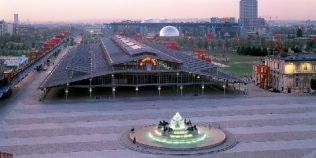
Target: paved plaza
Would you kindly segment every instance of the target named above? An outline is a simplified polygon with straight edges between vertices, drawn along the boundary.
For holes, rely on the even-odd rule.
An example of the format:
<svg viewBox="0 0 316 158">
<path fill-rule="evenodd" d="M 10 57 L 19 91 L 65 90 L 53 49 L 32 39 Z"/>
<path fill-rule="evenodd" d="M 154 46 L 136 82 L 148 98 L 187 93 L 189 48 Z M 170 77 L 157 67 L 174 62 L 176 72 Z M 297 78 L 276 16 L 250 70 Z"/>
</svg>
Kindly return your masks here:
<svg viewBox="0 0 316 158">
<path fill-rule="evenodd" d="M 76 158 L 80 157 L 103 158 L 109 157 L 149 158 L 164 158 L 170 156 L 162 155 L 149 155 L 124 148 L 119 141 L 121 134 L 131 129 L 154 124 L 163 119 L 168 120 L 177 112 L 181 113 L 183 117 L 189 118 L 196 123 L 219 123 L 220 127 L 234 134 L 239 143 L 232 149 L 216 154 L 195 156 L 193 157 L 238 158 L 316 158 L 316 98 L 312 96 L 295 97 L 291 96 L 271 96 L 267 97 L 249 96 L 231 96 L 221 97 L 209 95 L 202 97 L 169 97 L 138 98 L 106 100 L 57 101 L 59 102 L 50 101 L 40 102 L 39 100 L 41 93 L 37 88 L 52 68 L 46 72 L 35 72 L 29 75 L 17 88 L 13 96 L 7 100 L 0 100 L 0 151 L 13 152 L 16 158 Z"/>
<path fill-rule="evenodd" d="M 89 102 L 64 104 L 42 103 L 24 100 L 14 101 L 14 105 L 4 105 L 12 107 L 2 110 L 8 111 L 2 118 L 0 127 L 0 150 L 14 153 L 17 158 L 56 158 L 65 157 L 69 158 L 88 157 L 166 157 L 165 155 L 148 155 L 126 149 L 120 145 L 118 140 L 122 133 L 133 127 L 137 128 L 146 125 L 155 124 L 158 120 L 170 118 L 177 111 L 181 112 L 183 116 L 191 118 L 193 122 L 204 123 L 220 123 L 221 127 L 233 133 L 239 141 L 238 145 L 232 149 L 219 154 L 205 155 L 205 157 L 216 157 L 220 158 L 239 157 L 245 158 L 260 157 L 269 157 L 273 158 L 288 157 L 298 158 L 304 157 L 315 157 L 316 143 L 316 99 L 312 97 L 291 97 L 241 98 L 217 99 L 182 99 L 172 100 L 164 99 L 152 101 L 128 100 L 120 100 L 100 102 Z"/>
</svg>

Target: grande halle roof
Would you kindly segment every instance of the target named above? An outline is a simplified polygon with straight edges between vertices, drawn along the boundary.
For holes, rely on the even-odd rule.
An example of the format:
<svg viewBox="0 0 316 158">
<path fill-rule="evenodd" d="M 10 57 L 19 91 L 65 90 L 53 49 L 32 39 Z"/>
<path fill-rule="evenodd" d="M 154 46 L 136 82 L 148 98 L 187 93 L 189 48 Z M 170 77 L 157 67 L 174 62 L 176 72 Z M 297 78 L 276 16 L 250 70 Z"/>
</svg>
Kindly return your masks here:
<svg viewBox="0 0 316 158">
<path fill-rule="evenodd" d="M 116 65 L 127 63 L 133 61 L 138 61 L 146 57 L 151 56 L 159 60 L 175 63 L 181 65 L 181 66 L 179 71 L 204 75 L 220 79 L 228 80 L 234 82 L 243 82 L 239 79 L 218 71 L 212 73 L 205 70 L 216 69 L 216 66 L 195 58 L 182 52 L 174 51 L 168 49 L 158 44 L 152 43 L 147 43 L 145 44 L 129 38 L 120 36 L 114 36 L 102 39 L 100 43 L 96 44 L 82 44 L 70 50 L 69 52 L 55 68 L 43 83 L 40 88 L 45 88 L 61 86 L 65 85 L 69 83 L 92 78 L 116 73 L 113 67 Z"/>
</svg>

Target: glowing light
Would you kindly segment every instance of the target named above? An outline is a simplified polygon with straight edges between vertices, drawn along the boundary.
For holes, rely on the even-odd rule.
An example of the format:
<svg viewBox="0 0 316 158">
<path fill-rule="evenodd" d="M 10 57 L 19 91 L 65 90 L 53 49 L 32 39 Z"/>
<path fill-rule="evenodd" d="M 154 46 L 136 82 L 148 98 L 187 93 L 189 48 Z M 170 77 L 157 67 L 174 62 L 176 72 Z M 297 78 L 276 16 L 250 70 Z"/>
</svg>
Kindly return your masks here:
<svg viewBox="0 0 316 158">
<path fill-rule="evenodd" d="M 187 134 L 188 133 L 187 129 L 186 131 L 174 131 L 174 134 L 181 134 L 179 135 L 183 134 Z"/>
<path fill-rule="evenodd" d="M 190 138 L 194 136 L 191 134 L 186 134 L 184 135 L 170 135 L 171 138 Z"/>
<path fill-rule="evenodd" d="M 155 66 L 159 65 L 158 64 L 157 60 L 153 58 L 149 57 L 145 57 L 145 58 L 141 60 L 140 65 L 140 66 L 144 66 L 146 63 L 150 63 Z"/>
<path fill-rule="evenodd" d="M 300 68 L 302 72 L 307 73 L 312 73 L 313 71 L 313 65 L 310 63 L 302 63 L 301 66 L 301 68 Z"/>
<path fill-rule="evenodd" d="M 170 128 L 177 130 L 178 128 L 178 130 L 180 129 L 184 129 L 186 128 L 184 120 L 181 115 L 177 112 L 172 118 L 170 122 Z"/>
<path fill-rule="evenodd" d="M 199 130 L 193 128 L 193 126 L 191 125 L 188 127 L 184 120 L 182 116 L 177 112 L 172 118 L 170 124 L 164 127 L 158 128 L 153 130 L 148 133 L 149 138 L 157 142 L 165 144 L 191 144 L 200 142 L 206 139 L 207 135 L 205 133 L 201 133 Z M 192 128 L 194 129 L 189 130 L 188 128 Z"/>
<path fill-rule="evenodd" d="M 288 63 L 290 64 L 286 64 L 285 67 L 285 74 L 293 74 L 295 72 L 296 66 L 292 63 Z"/>
<path fill-rule="evenodd" d="M 198 137 L 194 137 L 193 139 L 193 137 L 190 139 L 169 139 L 162 137 L 156 137 L 154 136 L 150 133 L 147 135 L 153 140 L 157 142 L 168 144 L 192 144 L 200 142 L 206 139 L 208 135 L 204 134 Z"/>
<path fill-rule="evenodd" d="M 161 135 L 161 133 L 157 130 L 155 130 L 155 134 L 159 135 L 160 137 Z"/>
</svg>

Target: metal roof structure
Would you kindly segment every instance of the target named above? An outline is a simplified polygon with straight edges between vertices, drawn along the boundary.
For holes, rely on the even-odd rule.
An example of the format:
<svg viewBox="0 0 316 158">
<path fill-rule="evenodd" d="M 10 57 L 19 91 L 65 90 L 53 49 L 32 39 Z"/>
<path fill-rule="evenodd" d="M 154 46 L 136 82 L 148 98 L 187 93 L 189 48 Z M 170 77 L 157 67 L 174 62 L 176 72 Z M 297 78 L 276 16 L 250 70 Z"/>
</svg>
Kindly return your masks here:
<svg viewBox="0 0 316 158">
<path fill-rule="evenodd" d="M 55 68 L 52 73 L 44 82 L 43 86 L 47 87 L 56 86 L 89 78 L 94 77 L 100 75 L 105 75 L 111 73 L 112 71 L 110 66 L 106 59 L 105 55 L 102 50 L 101 46 L 98 44 L 82 44 L 77 47 L 70 50 L 69 52 Z"/>
<path fill-rule="evenodd" d="M 225 73 L 217 70 L 218 69 L 213 69 L 218 67 L 217 66 L 213 64 L 211 64 L 201 60 L 189 55 L 182 52 L 172 50 L 165 47 L 161 45 L 153 43 L 148 43 L 148 45 L 150 45 L 155 48 L 159 49 L 173 56 L 174 56 L 183 61 L 183 64 L 181 68 L 182 70 L 183 71 L 191 73 L 195 73 L 207 76 L 213 77 L 218 79 L 229 80 L 233 82 L 242 82 L 243 84 L 243 81 L 237 77 Z M 214 71 L 207 71 L 209 70 L 213 70 Z"/>
<path fill-rule="evenodd" d="M 176 70 L 163 70 L 165 72 L 184 72 L 207 76 L 219 79 L 228 80 L 232 82 L 242 82 L 240 79 L 224 73 L 217 71 L 217 66 L 208 63 L 181 52 L 170 50 L 156 43 L 143 43 L 130 38 L 119 36 L 114 36 L 110 37 L 104 38 L 97 44 L 82 44 L 70 50 L 69 52 L 55 68 L 52 72 L 42 84 L 40 88 L 47 88 L 67 85 L 70 83 L 102 76 L 114 74 L 119 72 L 124 74 L 124 69 L 119 71 L 115 69 L 118 66 L 133 62 L 137 62 L 147 57 L 151 57 L 160 61 L 164 61 L 178 65 Z M 146 72 L 146 70 L 135 70 L 135 72 Z M 125 71 L 132 72 L 134 70 L 127 69 Z M 162 73 L 162 69 L 158 71 Z"/>
<path fill-rule="evenodd" d="M 108 59 L 112 65 L 117 64 L 119 64 L 134 60 L 138 60 L 146 55 L 151 55 L 156 57 L 162 60 L 178 63 L 182 63 L 183 62 L 161 51 L 148 46 L 130 38 L 119 36 L 118 35 L 111 38 L 107 38 L 103 39 L 102 44 Z"/>
</svg>

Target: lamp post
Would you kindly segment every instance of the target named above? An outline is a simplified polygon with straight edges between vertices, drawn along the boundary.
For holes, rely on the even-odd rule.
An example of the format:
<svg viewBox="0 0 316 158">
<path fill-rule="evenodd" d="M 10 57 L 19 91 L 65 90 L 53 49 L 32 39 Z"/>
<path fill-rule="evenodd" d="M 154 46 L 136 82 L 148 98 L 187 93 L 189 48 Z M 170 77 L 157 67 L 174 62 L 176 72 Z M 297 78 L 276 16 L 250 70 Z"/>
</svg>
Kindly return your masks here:
<svg viewBox="0 0 316 158">
<path fill-rule="evenodd" d="M 177 79 L 177 96 L 179 92 L 179 85 L 178 87 L 179 79 L 179 72 L 176 73 Z"/>
<path fill-rule="evenodd" d="M 199 94 L 199 90 L 198 85 L 200 80 L 200 76 L 198 74 L 197 77 L 195 78 L 197 78 L 195 86 L 196 92 L 197 97 Z"/>
<path fill-rule="evenodd" d="M 180 89 L 181 96 L 183 96 L 183 86 L 181 84 Z"/>
<path fill-rule="evenodd" d="M 68 99 L 68 95 L 69 91 L 67 87 L 66 89 L 65 92 L 66 98 L 66 102 Z"/>
<path fill-rule="evenodd" d="M 89 88 L 90 100 L 92 97 L 92 91 L 93 91 L 91 87 Z"/>
<path fill-rule="evenodd" d="M 114 82 L 115 76 L 113 73 L 111 76 L 111 80 L 112 88 L 114 86 Z"/>
<path fill-rule="evenodd" d="M 247 85 L 245 82 L 244 87 L 244 95 L 246 96 L 248 92 Z"/>
<path fill-rule="evenodd" d="M 115 98 L 116 88 L 114 86 L 112 89 L 112 94 L 113 98 Z"/>
<path fill-rule="evenodd" d="M 205 85 L 202 85 L 201 89 L 202 87 L 202 95 L 204 95 L 204 93 Z"/>
<path fill-rule="evenodd" d="M 46 98 L 47 92 L 47 88 L 44 88 L 43 91 L 44 92 L 43 99 Z"/>
<path fill-rule="evenodd" d="M 66 98 L 66 102 L 68 99 L 68 92 L 69 94 L 68 86 L 70 85 L 67 81 L 65 92 Z"/>
<path fill-rule="evenodd" d="M 225 84 L 223 85 L 224 91 L 224 96 L 226 96 L 226 85 Z"/>
<path fill-rule="evenodd" d="M 160 97 L 161 95 L 161 86 L 158 87 L 159 95 Z"/>
<path fill-rule="evenodd" d="M 139 88 L 137 87 L 135 89 L 137 97 L 138 95 Z"/>
<path fill-rule="evenodd" d="M 92 82 L 92 78 L 89 79 L 90 85 L 89 92 L 90 98 L 91 100 L 92 94 L 92 87 L 91 89 Z"/>
</svg>

